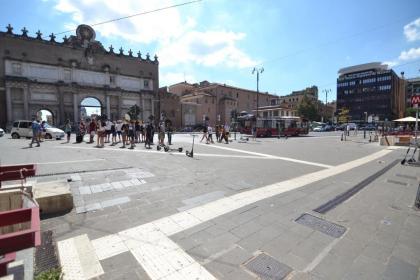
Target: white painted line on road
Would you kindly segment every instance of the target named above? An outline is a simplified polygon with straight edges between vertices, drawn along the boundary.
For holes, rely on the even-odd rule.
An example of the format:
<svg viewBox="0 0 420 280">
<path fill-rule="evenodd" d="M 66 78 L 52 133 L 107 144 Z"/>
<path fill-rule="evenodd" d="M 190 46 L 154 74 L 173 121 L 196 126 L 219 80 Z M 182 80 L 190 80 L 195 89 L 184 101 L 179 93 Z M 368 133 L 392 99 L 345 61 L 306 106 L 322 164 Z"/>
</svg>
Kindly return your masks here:
<svg viewBox="0 0 420 280">
<path fill-rule="evenodd" d="M 182 248 L 173 242 L 168 236 L 175 234 L 210 220 L 261 200 L 281 194 L 350 170 L 389 154 L 392 150 L 382 150 L 375 153 L 359 159 L 327 169 L 303 175 L 299 177 L 240 193 L 214 201 L 205 204 L 140 226 L 135 227 L 92 241 L 97 256 L 101 259 L 106 259 L 127 250 L 131 251 L 152 280 L 171 279 L 191 280 L 196 279 L 215 279 L 205 268 L 184 252 Z M 61 262 L 64 271 L 72 271 L 72 267 L 68 268 L 68 262 Z"/>
<path fill-rule="evenodd" d="M 233 151 L 241 153 L 245 153 L 247 154 L 254 155 L 266 158 L 283 160 L 292 162 L 316 166 L 326 168 L 330 168 L 333 166 L 320 163 L 312 162 L 301 160 L 286 157 L 282 157 L 261 153 L 253 152 L 234 148 L 224 147 L 214 145 L 198 144 L 199 145 L 206 146 L 219 149 Z"/>
<path fill-rule="evenodd" d="M 330 168 L 333 166 L 320 163 L 312 162 L 285 157 L 282 157 L 265 154 L 253 152 L 237 149 L 225 147 L 215 146 L 211 145 L 211 147 L 243 153 L 253 155 L 251 156 L 232 155 L 220 154 L 212 154 L 198 153 L 194 153 L 196 156 L 211 157 L 239 158 L 250 159 L 268 159 L 281 160 L 293 162 L 303 164 L 316 166 L 324 168 Z M 149 153 L 162 154 L 184 156 L 184 153 L 175 152 L 173 153 L 168 153 L 160 151 L 148 150 L 136 150 L 120 149 L 110 148 L 105 151 L 116 151 L 131 152 Z M 70 147 L 66 146 L 64 147 L 58 147 L 56 148 L 75 149 L 79 149 L 98 150 L 98 148 L 82 147 Z M 209 146 L 204 144 L 196 144 L 198 145 Z"/>
<path fill-rule="evenodd" d="M 88 159 L 86 160 L 81 160 L 65 161 L 49 162 L 40 162 L 34 163 L 38 165 L 43 165 L 58 164 L 75 163 L 87 162 L 100 161 L 105 161 L 105 159 Z"/>
</svg>

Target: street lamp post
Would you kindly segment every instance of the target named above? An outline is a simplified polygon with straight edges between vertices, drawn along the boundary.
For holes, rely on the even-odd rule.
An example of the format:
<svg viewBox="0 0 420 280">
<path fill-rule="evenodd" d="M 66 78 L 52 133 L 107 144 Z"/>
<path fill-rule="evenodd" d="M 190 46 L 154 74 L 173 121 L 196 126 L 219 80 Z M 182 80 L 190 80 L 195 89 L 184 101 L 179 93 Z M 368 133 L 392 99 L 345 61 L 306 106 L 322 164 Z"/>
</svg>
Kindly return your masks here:
<svg viewBox="0 0 420 280">
<path fill-rule="evenodd" d="M 257 78 L 257 103 L 256 114 L 256 118 L 258 118 L 259 108 L 259 75 L 264 72 L 264 68 L 263 67 L 259 68 L 254 67 L 252 73 L 253 74 L 255 74 L 256 72 Z"/>
<path fill-rule="evenodd" d="M 328 93 L 332 92 L 331 91 L 331 89 L 324 89 L 323 91 L 325 94 L 325 116 L 327 119 L 327 103 Z"/>
</svg>

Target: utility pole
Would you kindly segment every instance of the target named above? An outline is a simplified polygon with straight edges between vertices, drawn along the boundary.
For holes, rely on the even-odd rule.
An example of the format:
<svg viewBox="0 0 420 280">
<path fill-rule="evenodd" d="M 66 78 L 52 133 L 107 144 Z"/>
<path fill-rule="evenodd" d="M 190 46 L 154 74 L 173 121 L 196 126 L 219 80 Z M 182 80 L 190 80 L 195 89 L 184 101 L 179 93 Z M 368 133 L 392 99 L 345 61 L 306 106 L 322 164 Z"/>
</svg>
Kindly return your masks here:
<svg viewBox="0 0 420 280">
<path fill-rule="evenodd" d="M 324 110 L 325 114 L 326 119 L 327 117 L 327 103 L 328 93 L 332 92 L 331 91 L 331 89 L 324 89 L 323 91 L 325 94 L 325 112 Z"/>
<path fill-rule="evenodd" d="M 252 73 L 253 74 L 254 74 L 256 73 L 257 77 L 257 103 L 256 114 L 256 118 L 258 118 L 259 106 L 259 75 L 264 72 L 264 68 L 263 67 L 259 68 L 254 67 Z"/>
</svg>

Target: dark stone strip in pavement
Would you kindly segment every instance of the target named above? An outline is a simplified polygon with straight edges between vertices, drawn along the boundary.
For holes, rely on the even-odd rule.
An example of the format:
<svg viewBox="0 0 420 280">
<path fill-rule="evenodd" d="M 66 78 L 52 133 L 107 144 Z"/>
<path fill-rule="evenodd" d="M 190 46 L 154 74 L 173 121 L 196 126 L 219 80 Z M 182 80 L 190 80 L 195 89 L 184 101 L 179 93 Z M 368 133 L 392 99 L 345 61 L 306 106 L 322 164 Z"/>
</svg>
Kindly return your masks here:
<svg viewBox="0 0 420 280">
<path fill-rule="evenodd" d="M 384 174 L 398 163 L 400 162 L 399 160 L 395 160 L 389 164 L 382 169 L 365 179 L 364 180 L 345 192 L 337 196 L 333 199 L 313 210 L 314 211 L 323 214 L 327 213 L 329 211 L 345 201 L 354 195 L 372 182 L 379 177 Z"/>
</svg>

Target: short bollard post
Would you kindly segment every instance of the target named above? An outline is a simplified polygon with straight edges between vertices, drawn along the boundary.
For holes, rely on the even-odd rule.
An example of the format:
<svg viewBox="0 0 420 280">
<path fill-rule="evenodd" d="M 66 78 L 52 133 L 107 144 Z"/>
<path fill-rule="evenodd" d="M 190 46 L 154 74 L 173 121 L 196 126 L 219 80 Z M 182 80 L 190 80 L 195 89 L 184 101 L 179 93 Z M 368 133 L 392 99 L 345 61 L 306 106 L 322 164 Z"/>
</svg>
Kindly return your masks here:
<svg viewBox="0 0 420 280">
<path fill-rule="evenodd" d="M 418 209 L 420 209 L 420 183 L 417 191 L 417 193 L 415 203 L 415 207 Z"/>
</svg>

